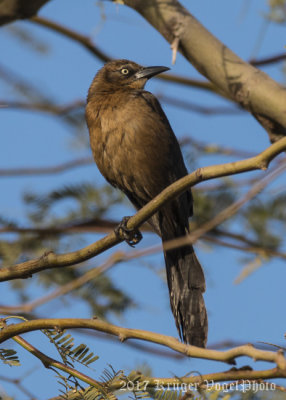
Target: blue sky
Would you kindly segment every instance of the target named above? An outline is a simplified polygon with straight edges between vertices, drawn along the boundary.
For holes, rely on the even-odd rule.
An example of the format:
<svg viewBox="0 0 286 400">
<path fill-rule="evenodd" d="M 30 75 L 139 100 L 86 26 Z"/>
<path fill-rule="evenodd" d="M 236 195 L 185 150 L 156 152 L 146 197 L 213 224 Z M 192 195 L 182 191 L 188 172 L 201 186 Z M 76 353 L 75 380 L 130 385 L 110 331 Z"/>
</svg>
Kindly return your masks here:
<svg viewBox="0 0 286 400">
<path fill-rule="evenodd" d="M 242 265 L 239 261 L 243 254 L 233 250 L 216 247 L 212 249 L 200 241 L 196 247 L 199 258 L 204 267 L 207 281 L 206 303 L 209 314 L 209 344 L 229 339 L 255 343 L 259 341 L 282 343 L 285 330 L 285 310 L 280 308 L 285 302 L 285 262 L 275 259 L 265 264 L 239 285 L 234 285 L 234 280 L 241 270 Z M 176 64 L 172 67 L 170 46 L 152 27 L 133 11 L 124 6 L 90 1 L 83 2 L 70 1 L 51 1 L 40 11 L 39 15 L 49 18 L 91 37 L 96 45 L 112 57 L 131 59 L 144 65 L 165 65 L 171 68 L 173 73 L 200 79 L 196 70 L 179 55 Z M 81 46 L 66 38 L 26 21 L 18 21 L 11 26 L 27 29 L 33 37 L 48 44 L 49 51 L 41 56 L 14 38 L 9 31 L 9 26 L 0 29 L 0 48 L 3 56 L 0 64 L 37 87 L 45 90 L 46 95 L 61 104 L 84 98 L 93 77 L 102 64 Z M 57 118 L 42 113 L 1 109 L 0 168 L 52 166 L 72 159 L 91 154 L 89 150 L 76 145 L 71 129 Z M 285 27 L 270 24 L 260 40 L 265 24 L 263 16 L 267 11 L 266 2 L 259 0 L 237 2 L 205 0 L 182 2 L 208 29 L 242 58 L 261 57 L 283 52 L 285 42 Z M 129 293 L 137 304 L 138 308 L 128 311 L 122 320 L 113 319 L 114 323 L 131 328 L 146 329 L 177 337 L 164 280 L 149 267 L 150 262 L 158 273 L 163 267 L 163 256 L 158 254 L 146 258 L 143 263 L 130 262 L 117 266 L 108 272 L 118 286 Z M 247 114 L 232 116 L 205 116 L 163 104 L 164 109 L 178 138 L 189 135 L 203 141 L 251 151 L 257 153 L 269 146 L 268 136 L 253 118 Z M 212 362 L 187 359 L 176 361 L 138 352 L 123 344 L 77 336 L 79 342 L 85 340 L 100 358 L 95 367 L 94 378 L 98 377 L 108 362 L 116 369 L 132 369 L 145 363 L 151 364 L 153 376 L 183 375 L 194 368 L 202 373 L 224 370 L 229 366 Z M 18 219 L 25 223 L 25 209 L 22 203 L 23 192 L 34 190 L 44 194 L 64 183 L 69 184 L 85 181 L 105 183 L 94 164 L 58 175 L 14 178 L 1 178 L 0 215 Z M 25 385 L 30 386 L 39 399 L 46 399 L 56 394 L 58 389 L 53 372 L 45 370 L 37 360 L 19 350 L 20 357 L 25 362 L 23 367 L 13 368 L 0 364 L 0 375 L 10 376 L 21 375 L 28 369 L 37 367 L 24 381 Z M 207 106 L 226 105 L 224 100 L 198 90 L 154 80 L 148 83 L 147 89 L 156 94 L 163 94 Z M 88 309 L 74 300 L 70 300 L 67 308 L 57 308 L 58 300 L 39 309 L 39 314 L 44 317 L 89 317 Z M 1 303 L 12 304 L 17 301 L 9 285 L 1 284 Z M 48 348 L 37 333 L 24 336 L 52 356 L 54 351 Z M 0 80 L 1 100 L 18 99 L 10 87 Z M 276 80 L 285 83 L 281 65 L 264 69 Z M 200 166 L 233 160 L 228 157 L 200 158 Z M 152 235 L 147 234 L 139 249 L 160 241 Z M 44 293 L 45 289 L 32 284 L 31 289 L 36 298 Z M 20 396 L 14 387 L 0 381 L 10 395 Z M 113 216 L 119 219 L 124 215 L 122 208 L 113 211 Z M 90 235 L 85 238 L 90 243 L 98 239 L 99 235 Z M 270 364 L 256 363 L 255 368 L 272 368 Z M 108 256 L 104 255 L 89 264 L 95 266 Z M 238 366 L 252 363 L 247 359 L 239 359 Z M 121 244 L 117 249 L 129 250 L 126 244 Z M 83 128 L 83 135 L 87 136 L 87 129 Z"/>
</svg>

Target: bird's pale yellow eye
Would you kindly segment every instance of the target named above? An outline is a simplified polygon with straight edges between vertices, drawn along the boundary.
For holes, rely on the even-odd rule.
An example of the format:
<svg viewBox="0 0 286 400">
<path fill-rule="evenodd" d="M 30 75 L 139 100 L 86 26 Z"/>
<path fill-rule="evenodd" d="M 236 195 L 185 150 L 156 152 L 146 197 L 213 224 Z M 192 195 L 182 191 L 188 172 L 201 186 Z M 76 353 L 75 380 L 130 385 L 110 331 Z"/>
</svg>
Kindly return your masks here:
<svg viewBox="0 0 286 400">
<path fill-rule="evenodd" d="M 129 70 L 127 68 L 123 68 L 122 70 L 121 68 L 121 73 L 124 75 L 128 75 L 129 74 Z"/>
</svg>

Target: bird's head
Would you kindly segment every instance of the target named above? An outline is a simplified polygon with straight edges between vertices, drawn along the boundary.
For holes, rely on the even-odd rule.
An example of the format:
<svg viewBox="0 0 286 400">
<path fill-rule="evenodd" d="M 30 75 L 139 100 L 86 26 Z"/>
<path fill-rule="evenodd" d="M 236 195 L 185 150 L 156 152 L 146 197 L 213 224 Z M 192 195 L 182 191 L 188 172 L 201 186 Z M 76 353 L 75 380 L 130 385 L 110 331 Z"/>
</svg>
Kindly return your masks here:
<svg viewBox="0 0 286 400">
<path fill-rule="evenodd" d="M 90 89 L 93 93 L 104 92 L 110 92 L 125 89 L 143 89 L 148 79 L 149 79 L 158 74 L 169 70 L 169 67 L 159 66 L 144 67 L 134 62 L 127 60 L 115 60 L 107 63 L 100 69 L 95 77 Z"/>
</svg>

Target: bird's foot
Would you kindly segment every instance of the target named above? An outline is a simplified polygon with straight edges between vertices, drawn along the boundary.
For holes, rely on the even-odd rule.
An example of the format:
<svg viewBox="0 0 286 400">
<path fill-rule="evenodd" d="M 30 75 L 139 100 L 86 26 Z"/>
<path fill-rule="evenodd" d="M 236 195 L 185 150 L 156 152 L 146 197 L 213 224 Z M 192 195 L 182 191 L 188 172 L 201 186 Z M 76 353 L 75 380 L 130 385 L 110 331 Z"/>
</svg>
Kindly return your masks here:
<svg viewBox="0 0 286 400">
<path fill-rule="evenodd" d="M 130 218 L 129 216 L 125 216 L 120 223 L 115 229 L 114 231 L 116 235 L 117 236 L 121 239 L 125 240 L 129 246 L 133 247 L 140 242 L 143 236 L 142 236 L 141 232 L 137 229 L 131 229 L 127 228 L 127 223 Z"/>
</svg>

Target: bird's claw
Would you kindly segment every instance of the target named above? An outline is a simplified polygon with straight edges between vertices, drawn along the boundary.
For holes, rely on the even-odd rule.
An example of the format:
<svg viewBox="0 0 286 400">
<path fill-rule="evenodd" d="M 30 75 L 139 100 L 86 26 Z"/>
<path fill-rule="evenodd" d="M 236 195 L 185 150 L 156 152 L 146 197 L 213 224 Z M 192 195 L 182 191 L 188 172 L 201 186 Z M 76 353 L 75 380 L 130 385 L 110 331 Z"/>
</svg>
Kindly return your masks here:
<svg viewBox="0 0 286 400">
<path fill-rule="evenodd" d="M 114 232 L 119 238 L 124 239 L 129 246 L 133 247 L 140 242 L 143 236 L 142 236 L 141 232 L 137 229 L 131 229 L 127 228 L 127 223 L 130 218 L 131 217 L 127 216 L 122 219 L 122 220 L 119 225 L 115 228 Z"/>
</svg>

